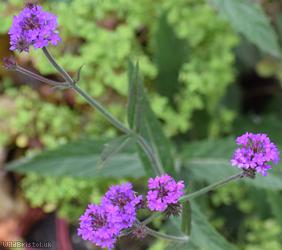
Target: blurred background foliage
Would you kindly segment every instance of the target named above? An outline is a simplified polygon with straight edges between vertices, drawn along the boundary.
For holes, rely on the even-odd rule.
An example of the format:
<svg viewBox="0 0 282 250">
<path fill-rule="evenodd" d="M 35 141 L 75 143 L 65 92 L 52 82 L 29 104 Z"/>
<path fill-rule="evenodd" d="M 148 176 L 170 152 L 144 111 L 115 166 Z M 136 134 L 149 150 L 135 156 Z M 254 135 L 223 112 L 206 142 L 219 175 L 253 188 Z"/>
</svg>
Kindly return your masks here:
<svg viewBox="0 0 282 250">
<path fill-rule="evenodd" d="M 75 77 L 78 69 L 84 64 L 79 85 L 101 102 L 119 119 L 125 120 L 125 108 L 127 100 L 128 60 L 138 61 L 151 106 L 164 127 L 164 133 L 174 141 L 174 152 L 179 159 L 181 178 L 194 189 L 213 182 L 234 172 L 227 162 L 234 148 L 234 137 L 246 131 L 265 132 L 282 148 L 282 113 L 281 109 L 282 63 L 281 56 L 282 34 L 282 3 L 278 0 L 142 0 L 137 1 L 123 0 L 48 0 L 40 2 L 46 9 L 58 15 L 63 44 L 51 50 L 61 65 Z M 13 73 L 1 71 L 0 122 L 0 146 L 5 153 L 7 162 L 48 149 L 52 149 L 82 137 L 110 138 L 119 135 L 96 111 L 91 109 L 82 99 L 70 91 L 57 91 Z M 210 221 L 210 226 L 197 211 L 194 223 L 200 235 L 194 237 L 193 243 L 178 249 L 209 249 L 276 250 L 282 249 L 282 219 L 280 210 L 282 203 L 282 169 L 279 165 L 272 176 L 254 181 L 230 185 L 214 192 L 207 197 L 199 199 L 197 205 Z M 130 170 L 122 168 L 124 162 L 134 162 L 135 178 L 145 176 L 135 158 L 126 154 L 108 168 L 117 166 L 122 169 L 110 171 L 106 169 L 101 178 L 94 178 L 98 174 L 92 171 L 89 178 L 75 177 L 81 166 L 88 168 L 87 161 L 91 154 L 95 158 L 104 143 L 81 157 L 81 164 L 77 161 L 72 169 L 68 169 L 68 162 L 63 158 L 70 152 L 63 147 L 55 154 L 47 154 L 30 162 L 16 165 L 25 175 L 21 176 L 20 187 L 30 206 L 43 208 L 45 212 L 56 212 L 74 223 L 89 201 L 97 201 L 107 186 L 112 183 L 130 178 Z M 23 0 L 7 0 L 0 3 L 1 24 L 0 29 L 0 56 L 8 54 L 8 30 L 13 17 L 22 7 Z M 40 50 L 31 53 L 17 55 L 18 62 L 53 79 L 58 78 L 55 71 L 48 63 Z M 149 243 L 151 250 L 170 249 L 166 242 L 157 241 Z M 50 160 L 56 154 L 62 154 L 62 160 Z M 47 176 L 49 171 L 57 172 L 56 177 Z M 61 165 L 70 172 L 59 172 Z M 44 174 L 35 168 L 46 167 Z M 51 162 L 55 165 L 50 168 L 46 161 Z M 221 238 L 214 228 L 228 240 Z M 136 184 L 140 186 L 140 180 L 135 179 Z"/>
</svg>

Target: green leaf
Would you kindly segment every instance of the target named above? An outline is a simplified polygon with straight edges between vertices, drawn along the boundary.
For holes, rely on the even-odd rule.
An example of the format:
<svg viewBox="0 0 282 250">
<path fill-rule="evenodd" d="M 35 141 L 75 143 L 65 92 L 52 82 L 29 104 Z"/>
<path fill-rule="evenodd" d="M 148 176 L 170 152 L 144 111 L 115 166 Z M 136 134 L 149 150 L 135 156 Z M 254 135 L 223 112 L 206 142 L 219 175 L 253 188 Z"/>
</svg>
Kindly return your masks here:
<svg viewBox="0 0 282 250">
<path fill-rule="evenodd" d="M 277 30 L 278 38 L 279 36 L 280 46 L 282 43 L 282 14 L 280 13 L 277 17 L 275 21 L 276 26 Z"/>
<path fill-rule="evenodd" d="M 125 177 L 133 177 L 138 178 L 146 175 L 135 149 L 136 148 L 131 148 L 112 156 L 111 159 L 105 167 L 98 169 L 97 165 L 100 160 L 100 155 L 106 142 L 105 140 L 85 139 L 81 139 L 81 140 L 64 145 L 52 150 L 45 151 L 33 157 L 26 158 L 12 163 L 7 166 L 8 170 L 15 171 L 21 173 L 28 173 L 33 172 L 43 176 L 67 176 L 91 178 L 96 177 L 114 177 L 118 178 Z"/>
<path fill-rule="evenodd" d="M 141 134 L 146 140 L 154 152 L 155 155 L 163 167 L 166 173 L 176 176 L 176 172 L 174 166 L 174 162 L 172 152 L 172 148 L 169 140 L 164 134 L 160 123 L 152 110 L 148 101 L 148 99 L 144 93 L 143 103 L 142 107 L 143 113 L 143 118 L 141 123 L 140 132 Z M 146 162 L 143 163 L 146 164 Z"/>
<path fill-rule="evenodd" d="M 140 75 L 138 80 L 137 87 L 137 98 L 135 114 L 135 131 L 138 133 L 140 129 L 142 121 L 142 117 L 143 103 L 144 102 L 143 100 L 144 96 L 143 83 L 142 79 L 140 79 Z"/>
<path fill-rule="evenodd" d="M 133 129 L 138 132 L 141 124 L 142 111 L 143 95 L 143 83 L 140 75 L 139 74 L 139 66 L 137 62 L 135 66 L 134 66 L 132 62 L 129 62 L 129 88 L 128 93 L 129 91 L 128 106 L 128 112 L 127 116 L 129 125 L 131 129 Z"/>
<path fill-rule="evenodd" d="M 182 149 L 182 154 L 184 162 L 184 172 L 189 170 L 188 176 L 190 172 L 190 178 L 194 178 L 195 180 L 204 181 L 211 184 L 219 180 L 235 174 L 240 170 L 230 165 L 230 160 L 234 151 L 236 147 L 235 140 L 234 138 L 226 138 L 228 139 L 212 140 L 208 140 L 200 142 L 191 143 Z M 241 180 L 250 185 L 255 186 L 255 187 L 273 190 L 282 190 L 282 175 L 280 171 L 271 170 L 268 176 L 264 177 L 258 174 L 254 180 L 248 179 Z M 273 168 L 281 169 L 282 167 L 281 162 L 280 165 Z"/>
<path fill-rule="evenodd" d="M 242 34 L 250 41 L 256 45 L 263 51 L 277 57 L 281 57 L 281 52 L 279 47 L 278 38 L 268 19 L 263 10 L 261 6 L 250 1 L 246 0 L 211 0 L 211 1 L 223 16 L 227 18 L 235 30 Z"/>
<path fill-rule="evenodd" d="M 181 227 L 181 231 L 185 234 L 189 236 L 191 232 L 191 220 L 192 216 L 191 214 L 191 210 L 190 201 L 189 203 L 188 201 L 183 204 L 182 216 Z"/>
<path fill-rule="evenodd" d="M 186 243 L 178 243 L 178 244 L 174 242 L 173 245 L 168 245 L 167 250 L 175 249 L 173 250 L 216 250 L 233 250 L 234 246 L 225 240 L 225 238 L 216 231 L 196 205 L 192 202 L 192 229 L 191 236 L 190 240 Z M 179 219 L 174 219 L 176 225 L 179 225 L 180 223 Z M 172 225 L 168 225 L 173 228 L 173 223 Z"/>
<path fill-rule="evenodd" d="M 156 34 L 155 41 L 156 46 L 155 59 L 156 64 L 158 68 L 158 75 L 156 81 L 156 86 L 160 94 L 166 96 L 173 102 L 173 97 L 176 92 L 179 91 L 180 85 L 178 78 L 179 78 L 179 72 L 184 62 L 187 57 L 187 42 L 183 40 L 178 39 L 174 31 L 174 27 L 170 26 L 167 20 L 167 15 L 163 13 L 159 21 L 158 30 Z"/>
<path fill-rule="evenodd" d="M 160 162 L 166 172 L 175 175 L 174 163 L 169 140 L 165 136 L 162 130 L 162 127 L 154 113 L 151 108 L 149 102 L 142 85 L 142 81 L 138 71 L 138 63 L 135 67 L 131 62 L 129 65 L 129 92 L 128 117 L 128 121 L 131 128 L 135 128 L 136 131 L 142 135 L 153 152 L 159 163 Z M 144 160 L 144 154 L 139 152 L 140 158 L 141 158 L 146 169 L 154 168 L 148 160 Z M 155 168 L 155 173 L 158 174 L 158 172 Z"/>
<path fill-rule="evenodd" d="M 137 62 L 135 66 L 130 60 L 128 67 L 129 68 L 128 73 L 129 71 L 128 77 L 129 81 L 128 94 L 129 92 L 127 111 L 127 117 L 128 123 L 131 129 L 134 127 L 135 123 L 136 109 L 137 99 L 137 93 L 139 77 L 139 66 Z"/>
<path fill-rule="evenodd" d="M 122 135 L 108 142 L 104 145 L 104 148 L 101 154 L 100 159 L 97 165 L 97 169 L 99 169 L 105 166 L 112 158 L 114 156 L 118 153 L 125 147 L 132 142 L 132 138 L 128 135 Z"/>
<path fill-rule="evenodd" d="M 137 145 L 137 149 L 139 157 L 143 164 L 145 170 L 148 176 L 154 176 L 156 171 L 154 169 L 151 165 L 150 161 L 142 148 L 138 143 Z"/>
<path fill-rule="evenodd" d="M 276 220 L 281 226 L 282 228 L 282 215 L 281 211 L 282 203 L 282 193 L 275 192 L 271 191 L 268 191 L 267 195 L 270 206 L 273 214 L 276 218 Z"/>
</svg>

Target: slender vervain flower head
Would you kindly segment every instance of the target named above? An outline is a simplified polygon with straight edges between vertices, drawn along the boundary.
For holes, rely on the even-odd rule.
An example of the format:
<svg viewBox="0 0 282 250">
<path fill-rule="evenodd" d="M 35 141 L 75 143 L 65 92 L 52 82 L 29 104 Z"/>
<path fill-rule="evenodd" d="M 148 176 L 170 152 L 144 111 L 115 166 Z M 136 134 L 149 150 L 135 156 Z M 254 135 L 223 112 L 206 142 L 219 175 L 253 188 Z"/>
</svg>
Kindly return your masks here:
<svg viewBox="0 0 282 250">
<path fill-rule="evenodd" d="M 126 183 L 124 184 L 118 185 L 110 187 L 110 188 L 105 195 L 102 200 L 102 204 L 105 205 L 109 204 L 115 206 L 118 211 L 118 215 L 120 219 L 120 227 L 121 229 L 125 229 L 131 227 L 136 220 L 136 213 L 139 206 L 142 201 L 142 197 L 141 195 L 137 196 L 135 192 L 133 190 L 132 184 L 130 183 Z"/>
<path fill-rule="evenodd" d="M 20 52 L 24 51 L 28 53 L 30 48 L 32 45 L 35 49 L 42 48 L 51 44 L 55 46 L 61 41 L 61 39 L 57 31 L 58 22 L 57 24 L 57 18 L 54 14 L 47 12 L 43 11 L 41 6 L 36 4 L 30 3 L 19 13 L 19 15 L 14 17 L 12 25 L 9 31 L 10 39 L 11 50 L 17 50 Z"/>
<path fill-rule="evenodd" d="M 82 237 L 82 239 L 90 241 L 99 247 L 111 249 L 114 248 L 117 238 L 120 232 L 119 223 L 118 225 L 117 208 L 109 205 L 105 206 L 90 204 L 83 215 L 80 218 L 80 226 L 78 229 L 78 235 Z"/>
<path fill-rule="evenodd" d="M 275 164 L 277 164 L 279 160 L 279 152 L 275 144 L 270 141 L 269 137 L 265 134 L 254 134 L 248 132 L 237 138 L 236 142 L 239 147 L 236 150 L 231 160 L 231 164 L 248 172 L 259 173 L 266 177 L 267 172 L 271 167 L 270 163 L 272 162 Z"/>
<path fill-rule="evenodd" d="M 169 205 L 173 205 L 177 204 L 179 199 L 184 193 L 184 182 L 182 181 L 177 182 L 170 176 L 166 174 L 159 177 L 158 175 L 156 178 L 150 178 L 148 182 L 148 184 L 149 190 L 147 196 L 148 208 L 152 211 L 165 211 L 168 207 Z"/>
</svg>

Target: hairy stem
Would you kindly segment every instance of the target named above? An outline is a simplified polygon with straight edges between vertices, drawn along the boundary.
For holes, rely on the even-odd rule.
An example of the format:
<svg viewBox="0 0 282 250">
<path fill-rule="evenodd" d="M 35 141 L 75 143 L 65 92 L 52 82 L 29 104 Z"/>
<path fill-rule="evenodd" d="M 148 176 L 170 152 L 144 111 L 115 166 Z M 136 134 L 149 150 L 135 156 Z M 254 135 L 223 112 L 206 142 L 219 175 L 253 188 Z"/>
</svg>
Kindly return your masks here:
<svg viewBox="0 0 282 250">
<path fill-rule="evenodd" d="M 195 198 L 204 194 L 226 184 L 232 181 L 238 180 L 244 177 L 244 172 L 243 174 L 242 172 L 235 175 L 231 176 L 227 178 L 217 182 L 195 192 L 183 196 L 178 200 L 183 203 L 184 202 Z"/>
<path fill-rule="evenodd" d="M 49 52 L 47 48 L 45 47 L 42 48 L 43 52 L 49 61 L 54 67 L 62 76 L 68 83 L 73 84 L 74 82 L 73 80 L 67 72 L 60 66 Z"/>
<path fill-rule="evenodd" d="M 232 181 L 240 179 L 244 177 L 244 173 L 242 172 L 237 174 L 226 178 L 222 180 L 201 189 L 195 192 L 183 196 L 178 200 L 182 203 L 183 203 L 199 196 L 206 194 L 206 193 L 215 189 L 221 186 L 223 186 L 227 184 Z M 160 217 L 163 214 L 159 212 L 155 212 L 157 213 L 154 213 L 146 219 L 141 222 L 142 225 L 147 225 L 151 222 L 156 218 Z"/>
<path fill-rule="evenodd" d="M 176 241 L 182 241 L 187 242 L 189 239 L 189 237 L 185 235 L 181 236 L 178 236 L 170 235 L 160 232 L 154 230 L 146 226 L 145 225 L 146 232 L 150 235 L 158 238 L 162 238 L 167 240 Z"/>
<path fill-rule="evenodd" d="M 138 143 L 146 154 L 151 163 L 152 166 L 154 166 L 155 173 L 158 175 L 160 175 L 164 173 L 164 169 L 163 168 L 156 157 L 151 147 L 143 137 L 139 135 L 137 139 Z"/>
<path fill-rule="evenodd" d="M 162 238 L 167 240 L 176 241 L 182 241 L 187 242 L 189 239 L 189 237 L 185 235 L 178 236 L 172 235 L 170 235 L 156 231 L 144 225 L 144 223 L 140 222 L 137 218 L 136 224 L 137 228 L 139 226 L 145 227 L 143 228 L 147 231 L 145 232 L 150 235 L 158 238 Z"/>
<path fill-rule="evenodd" d="M 97 101 L 89 95 L 76 85 L 76 81 L 74 81 L 66 71 L 60 66 L 49 52 L 46 47 L 45 48 L 44 46 L 43 51 L 48 60 L 63 77 L 69 84 L 69 88 L 70 87 L 74 90 L 88 102 L 91 106 L 95 108 L 114 126 L 122 132 L 126 134 L 135 134 L 135 132 L 128 128 L 124 125 L 109 112 Z M 158 160 L 155 155 L 152 148 L 148 143 L 142 136 L 138 135 L 137 140 L 137 141 L 142 148 L 145 153 L 150 161 L 156 175 L 158 175 L 164 173 L 164 172 L 163 168 Z"/>
<path fill-rule="evenodd" d="M 15 69 L 18 72 L 40 81 L 53 86 L 66 86 L 66 82 L 64 82 L 54 81 L 37 74 L 26 69 L 22 67 L 17 65 Z"/>
<path fill-rule="evenodd" d="M 163 214 L 160 213 L 155 213 L 153 214 L 149 217 L 141 222 L 141 224 L 145 226 L 149 224 L 151 222 L 156 218 L 160 216 L 161 215 Z"/>
<path fill-rule="evenodd" d="M 93 98 L 76 85 L 73 84 L 71 87 L 73 89 L 87 101 L 90 105 L 98 110 L 108 121 L 118 129 L 123 132 L 123 133 L 128 134 L 132 133 L 132 131 L 126 127 L 109 112 L 98 102 Z"/>
</svg>

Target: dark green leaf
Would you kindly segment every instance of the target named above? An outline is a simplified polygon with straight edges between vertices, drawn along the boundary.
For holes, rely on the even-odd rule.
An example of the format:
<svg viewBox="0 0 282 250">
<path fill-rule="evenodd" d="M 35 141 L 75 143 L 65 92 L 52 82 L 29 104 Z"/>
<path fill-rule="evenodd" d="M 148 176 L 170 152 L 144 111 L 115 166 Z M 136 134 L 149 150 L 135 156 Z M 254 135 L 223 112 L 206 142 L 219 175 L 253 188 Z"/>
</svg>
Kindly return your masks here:
<svg viewBox="0 0 282 250">
<path fill-rule="evenodd" d="M 140 145 L 138 144 L 137 143 L 137 148 L 140 160 L 142 161 L 144 168 L 148 176 L 154 176 L 155 174 L 154 168 L 152 168 L 151 164 L 147 156 L 144 152 Z"/>
<path fill-rule="evenodd" d="M 229 20 L 234 29 L 242 34 L 249 40 L 256 45 L 263 51 L 277 57 L 281 57 L 281 52 L 280 50 L 277 36 L 268 19 L 260 5 L 247 0 L 210 0 L 216 7 L 220 12 L 223 15 Z"/>
<path fill-rule="evenodd" d="M 178 39 L 174 31 L 173 27 L 170 26 L 167 21 L 167 17 L 164 13 L 159 20 L 159 25 L 158 30 L 156 34 L 156 48 L 155 59 L 158 69 L 158 75 L 156 81 L 156 85 L 159 93 L 167 97 L 172 101 L 174 95 L 179 89 L 180 85 L 178 80 L 179 72 L 183 63 L 187 57 L 186 48 L 187 42 L 182 40 Z"/>
<path fill-rule="evenodd" d="M 125 147 L 132 142 L 132 138 L 128 135 L 123 135 L 121 136 L 116 138 L 108 142 L 104 145 L 104 148 L 101 154 L 100 159 L 97 165 L 97 169 L 99 169 L 105 166 L 112 158 L 114 156 L 118 153 Z"/>
<path fill-rule="evenodd" d="M 100 140 L 82 139 L 59 147 L 57 149 L 46 151 L 40 154 L 18 161 L 12 163 L 7 166 L 9 170 L 21 173 L 27 173 L 34 172 L 40 175 L 47 176 L 63 176 L 86 177 L 92 178 L 95 177 L 141 177 L 146 175 L 135 149 L 128 149 L 124 152 L 114 155 L 105 167 L 101 169 L 96 168 L 100 159 L 100 155 L 106 142 L 105 140 Z"/>
<path fill-rule="evenodd" d="M 135 65 L 134 66 L 132 62 L 129 62 L 129 76 L 128 74 L 129 82 L 129 89 L 128 91 L 129 95 L 128 99 L 127 116 L 128 123 L 131 129 L 134 127 L 136 112 L 136 107 L 138 96 L 137 98 L 137 93 L 139 77 L 139 67 L 138 63 Z"/>
<path fill-rule="evenodd" d="M 147 144 L 153 152 L 158 162 L 160 162 L 166 172 L 175 175 L 174 163 L 171 151 L 170 141 L 166 138 L 162 130 L 162 127 L 157 118 L 153 112 L 151 108 L 147 97 L 143 88 L 142 83 L 141 77 L 138 72 L 138 64 L 134 67 L 132 63 L 130 63 L 129 70 L 129 89 L 130 97 L 129 95 L 128 114 L 128 121 L 131 128 L 135 128 L 135 130 L 143 136 Z M 155 168 L 155 174 L 159 174 L 155 166 L 152 166 L 151 162 L 144 160 L 144 154 L 141 154 L 141 158 L 147 170 L 150 168 Z"/>
<path fill-rule="evenodd" d="M 166 137 L 163 132 L 162 127 L 151 108 L 145 94 L 144 95 L 142 108 L 143 112 L 143 118 L 141 124 L 140 133 L 146 140 L 154 152 L 155 156 L 156 156 L 166 172 L 171 174 L 171 175 L 175 176 L 174 160 L 173 159 L 171 146 L 170 142 Z"/>
<path fill-rule="evenodd" d="M 143 105 L 144 101 L 143 102 L 144 96 L 143 83 L 141 77 L 140 79 L 140 75 L 138 80 L 137 87 L 137 97 L 135 114 L 135 131 L 138 133 L 140 129 L 142 121 L 142 117 L 143 113 L 142 114 L 143 109 Z"/>
<path fill-rule="evenodd" d="M 188 201 L 183 204 L 182 218 L 181 225 L 181 230 L 184 234 L 189 235 L 190 235 L 191 231 L 191 218 L 192 218 L 190 202 L 189 203 Z"/>
</svg>

